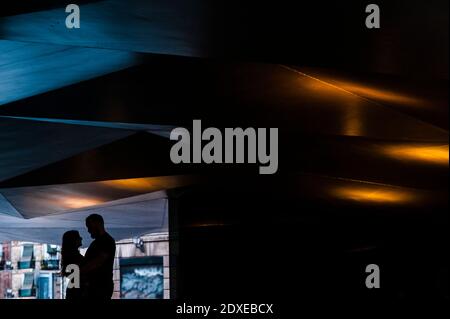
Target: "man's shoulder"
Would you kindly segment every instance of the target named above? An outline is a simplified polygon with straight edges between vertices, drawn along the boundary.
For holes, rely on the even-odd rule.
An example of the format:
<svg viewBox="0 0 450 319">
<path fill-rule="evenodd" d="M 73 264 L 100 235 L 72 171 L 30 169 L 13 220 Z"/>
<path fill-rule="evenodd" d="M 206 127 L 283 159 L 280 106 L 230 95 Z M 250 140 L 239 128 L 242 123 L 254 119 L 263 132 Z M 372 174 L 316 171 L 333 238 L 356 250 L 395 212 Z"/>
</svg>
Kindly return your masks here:
<svg viewBox="0 0 450 319">
<path fill-rule="evenodd" d="M 102 239 L 103 243 L 110 246 L 114 246 L 115 248 L 116 244 L 114 239 L 110 234 L 106 233 L 105 234 Z"/>
<path fill-rule="evenodd" d="M 106 237 L 108 241 L 113 242 L 115 245 L 115 241 L 114 238 L 108 233 L 106 233 L 106 236 L 104 237 Z"/>
</svg>

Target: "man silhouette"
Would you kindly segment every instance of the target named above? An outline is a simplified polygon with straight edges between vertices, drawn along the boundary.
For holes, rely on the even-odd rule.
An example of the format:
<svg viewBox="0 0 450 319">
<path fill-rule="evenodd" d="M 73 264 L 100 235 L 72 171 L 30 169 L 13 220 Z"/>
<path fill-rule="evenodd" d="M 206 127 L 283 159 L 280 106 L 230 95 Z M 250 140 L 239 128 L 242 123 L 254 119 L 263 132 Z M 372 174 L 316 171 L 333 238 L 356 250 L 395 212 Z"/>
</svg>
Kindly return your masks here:
<svg viewBox="0 0 450 319">
<path fill-rule="evenodd" d="M 104 300 L 111 299 L 113 292 L 113 266 L 116 247 L 114 239 L 106 232 L 103 217 L 97 214 L 92 214 L 86 218 L 86 226 L 91 236 L 94 240 L 90 245 L 85 255 L 85 261 L 84 265 L 81 269 L 81 273 L 87 278 L 87 282 L 86 297 L 90 299 L 102 299 Z"/>
</svg>

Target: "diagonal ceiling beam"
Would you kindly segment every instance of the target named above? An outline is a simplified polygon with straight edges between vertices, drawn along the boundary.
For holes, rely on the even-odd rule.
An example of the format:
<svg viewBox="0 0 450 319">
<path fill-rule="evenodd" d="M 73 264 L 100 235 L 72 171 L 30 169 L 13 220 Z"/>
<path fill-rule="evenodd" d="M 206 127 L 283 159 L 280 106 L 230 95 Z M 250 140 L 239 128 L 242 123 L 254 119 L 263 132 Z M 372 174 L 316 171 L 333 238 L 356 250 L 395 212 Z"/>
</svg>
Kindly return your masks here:
<svg viewBox="0 0 450 319">
<path fill-rule="evenodd" d="M 5 116 L 0 116 L 0 118 L 7 118 L 32 121 L 48 123 L 58 123 L 65 124 L 82 126 L 103 127 L 107 128 L 120 129 L 140 131 L 144 131 L 165 137 L 169 138 L 171 130 L 176 126 L 146 124 L 113 122 L 97 121 L 72 120 L 66 119 L 44 118 L 25 117 Z"/>
<path fill-rule="evenodd" d="M 0 188 L 0 197 L 5 199 L 25 218 L 34 218 L 47 215 L 60 214 L 75 211 L 79 211 L 90 210 L 113 205 L 126 204 L 123 200 L 127 198 L 133 198 L 137 196 L 159 191 L 185 186 L 193 183 L 193 178 L 188 176 L 164 176 L 160 177 L 140 178 L 129 179 L 111 180 L 96 182 L 52 185 L 12 188 Z M 146 199 L 135 198 L 135 201 L 142 201 Z M 3 206 L 0 200 L 0 208 Z"/>
<path fill-rule="evenodd" d="M 34 122 L 12 119 L 0 118 L 0 182 L 47 165 L 51 163 L 59 161 L 80 153 L 121 139 L 133 134 L 135 132 L 127 130 L 98 127 L 81 127 L 73 125 L 68 125 L 56 123 L 44 123 Z"/>
<path fill-rule="evenodd" d="M 19 41 L 82 47 L 113 49 L 117 50 L 152 53 L 200 57 L 206 55 L 202 46 L 203 41 L 202 30 L 207 29 L 202 27 L 202 22 L 205 18 L 204 9 L 199 1 L 130 0 L 126 1 L 110 0 L 80 5 L 80 28 L 68 29 L 65 24 L 66 16 L 65 7 L 1 18 L 0 21 L 1 29 L 0 38 Z"/>
<path fill-rule="evenodd" d="M 132 53 L 112 50 L 72 47 L 34 43 L 23 43 L 4 40 L 0 40 L 0 105 L 26 98 L 97 77 L 113 72 L 125 69 L 138 63 L 136 55 Z"/>
</svg>

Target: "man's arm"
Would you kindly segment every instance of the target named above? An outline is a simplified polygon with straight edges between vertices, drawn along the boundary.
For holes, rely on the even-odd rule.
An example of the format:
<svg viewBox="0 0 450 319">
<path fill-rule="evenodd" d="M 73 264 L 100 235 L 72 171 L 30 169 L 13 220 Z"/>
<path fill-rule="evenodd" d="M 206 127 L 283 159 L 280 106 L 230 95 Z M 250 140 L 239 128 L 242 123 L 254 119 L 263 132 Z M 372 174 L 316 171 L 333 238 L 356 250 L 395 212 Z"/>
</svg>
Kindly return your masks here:
<svg viewBox="0 0 450 319">
<path fill-rule="evenodd" d="M 89 273 L 96 270 L 108 260 L 109 254 L 105 252 L 103 252 L 101 253 L 90 261 L 83 265 L 80 270 L 81 270 L 82 273 Z"/>
</svg>

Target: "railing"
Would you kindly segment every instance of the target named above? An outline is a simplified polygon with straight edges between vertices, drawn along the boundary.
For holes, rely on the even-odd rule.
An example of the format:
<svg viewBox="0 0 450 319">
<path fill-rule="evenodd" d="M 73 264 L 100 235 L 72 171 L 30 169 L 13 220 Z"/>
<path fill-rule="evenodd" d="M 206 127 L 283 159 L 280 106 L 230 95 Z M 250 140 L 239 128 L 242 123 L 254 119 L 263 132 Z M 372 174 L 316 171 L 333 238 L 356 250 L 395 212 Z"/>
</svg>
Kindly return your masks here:
<svg viewBox="0 0 450 319">
<path fill-rule="evenodd" d="M 47 247 L 47 253 L 50 255 L 56 255 L 58 252 L 58 248 L 56 247 L 51 247 L 49 244 Z"/>
<path fill-rule="evenodd" d="M 36 289 L 34 288 L 30 288 L 28 289 L 19 289 L 19 297 L 35 297 L 36 295 Z"/>
<path fill-rule="evenodd" d="M 4 296 L 6 299 L 13 298 L 15 297 L 13 291 L 12 293 L 12 289 L 8 288 L 4 294 Z"/>
<path fill-rule="evenodd" d="M 4 260 L 0 262 L 0 270 L 13 270 L 13 267 L 11 261 L 6 261 Z"/>
<path fill-rule="evenodd" d="M 42 260 L 41 263 L 41 269 L 44 270 L 57 270 L 60 268 L 59 265 L 59 259 L 48 259 L 46 260 Z"/>
<path fill-rule="evenodd" d="M 31 260 L 27 261 L 19 261 L 18 264 L 18 269 L 34 269 L 35 267 L 35 262 L 34 260 Z"/>
</svg>

